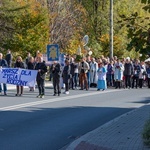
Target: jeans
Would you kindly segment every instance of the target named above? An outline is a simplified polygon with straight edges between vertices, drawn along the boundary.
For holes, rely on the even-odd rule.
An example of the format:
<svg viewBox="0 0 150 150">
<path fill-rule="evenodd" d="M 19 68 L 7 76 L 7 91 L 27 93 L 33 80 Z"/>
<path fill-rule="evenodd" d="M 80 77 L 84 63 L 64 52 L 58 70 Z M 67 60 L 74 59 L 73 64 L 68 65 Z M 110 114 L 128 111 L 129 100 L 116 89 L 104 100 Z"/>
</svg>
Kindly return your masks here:
<svg viewBox="0 0 150 150">
<path fill-rule="evenodd" d="M 17 92 L 17 96 L 19 94 L 23 94 L 23 88 L 25 87 L 21 86 L 17 86 L 19 85 L 16 86 Z"/>
<path fill-rule="evenodd" d="M 69 91 L 69 82 L 64 83 L 65 85 L 65 91 Z"/>
<path fill-rule="evenodd" d="M 139 87 L 142 88 L 143 86 L 143 79 L 139 79 Z"/>
<path fill-rule="evenodd" d="M 132 81 L 132 88 L 134 88 L 134 86 L 137 88 L 139 84 L 139 77 L 135 76 L 133 76 Z"/>
<path fill-rule="evenodd" d="M 74 75 L 72 75 L 70 79 L 70 88 L 74 89 Z"/>
<path fill-rule="evenodd" d="M 150 78 L 147 79 L 148 84 L 148 88 L 150 88 Z"/>
<path fill-rule="evenodd" d="M 5 84 L 3 84 L 3 90 L 5 94 L 7 91 L 7 85 Z M 0 82 L 0 92 L 2 92 L 2 86 Z"/>
<path fill-rule="evenodd" d="M 53 76 L 51 72 L 50 74 L 49 79 L 49 81 L 51 81 Z"/>
<path fill-rule="evenodd" d="M 76 88 L 78 85 L 78 73 L 75 73 L 74 76 L 74 82 Z"/>
<path fill-rule="evenodd" d="M 39 95 L 45 95 L 45 80 L 41 78 L 37 80 L 37 84 L 39 92 Z"/>
<path fill-rule="evenodd" d="M 131 75 L 125 75 L 125 85 L 127 89 L 128 87 L 131 88 Z"/>
<path fill-rule="evenodd" d="M 54 94 L 58 94 L 56 93 L 60 94 L 61 93 L 60 88 L 60 77 L 53 77 L 53 84 L 54 90 Z"/>
<path fill-rule="evenodd" d="M 88 89 L 90 86 L 90 71 L 89 71 L 86 73 L 87 77 Z"/>
<path fill-rule="evenodd" d="M 113 79 L 112 74 L 107 74 L 107 84 L 108 86 L 112 86 L 113 84 Z"/>
</svg>

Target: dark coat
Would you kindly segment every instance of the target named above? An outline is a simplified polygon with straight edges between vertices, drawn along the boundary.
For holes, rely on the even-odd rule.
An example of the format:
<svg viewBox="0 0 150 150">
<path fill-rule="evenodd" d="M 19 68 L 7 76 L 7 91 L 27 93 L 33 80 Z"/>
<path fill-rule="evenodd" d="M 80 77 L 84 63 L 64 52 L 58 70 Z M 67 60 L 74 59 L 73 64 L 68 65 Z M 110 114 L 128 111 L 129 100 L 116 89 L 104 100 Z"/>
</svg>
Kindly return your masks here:
<svg viewBox="0 0 150 150">
<path fill-rule="evenodd" d="M 31 62 L 28 62 L 27 67 L 27 69 L 34 70 L 35 68 L 35 64 Z"/>
<path fill-rule="evenodd" d="M 112 74 L 113 70 L 113 65 L 109 63 L 107 66 L 107 74 L 110 74 L 108 75 Z"/>
<path fill-rule="evenodd" d="M 47 67 L 45 63 L 43 62 L 39 63 L 37 63 L 35 67 L 35 70 L 39 70 L 40 68 L 41 71 L 37 73 L 37 75 L 36 80 L 45 79 L 45 76 L 47 71 Z"/>
<path fill-rule="evenodd" d="M 75 71 L 76 65 L 73 63 L 71 63 L 70 66 L 70 73 L 73 77 L 75 73 Z"/>
<path fill-rule="evenodd" d="M 6 54 L 5 58 L 9 67 L 11 66 L 12 60 L 12 54 L 8 53 L 10 54 Z"/>
<path fill-rule="evenodd" d="M 150 67 L 147 67 L 146 69 L 146 73 L 149 74 L 150 74 Z"/>
<path fill-rule="evenodd" d="M 17 60 L 14 66 L 14 68 L 25 68 L 25 64 L 23 62 L 19 62 Z"/>
<path fill-rule="evenodd" d="M 124 75 L 133 75 L 133 65 L 130 63 L 125 63 L 124 68 Z"/>
<path fill-rule="evenodd" d="M 63 83 L 68 83 L 70 78 L 70 69 L 71 71 L 70 65 L 68 65 L 64 67 L 62 75 L 63 79 Z"/>
<path fill-rule="evenodd" d="M 141 73 L 141 68 L 139 64 L 138 65 L 134 65 L 133 67 L 134 71 L 134 75 L 135 77 L 139 77 L 140 71 Z"/>
<path fill-rule="evenodd" d="M 53 78 L 59 78 L 61 73 L 60 64 L 58 62 L 55 66 L 55 68 L 53 63 L 50 68 L 50 72 L 52 73 Z M 53 68 L 54 68 L 54 69 L 53 70 Z"/>
<path fill-rule="evenodd" d="M 0 62 L 0 66 L 4 67 L 8 67 L 7 61 L 5 59 L 1 59 Z"/>
</svg>

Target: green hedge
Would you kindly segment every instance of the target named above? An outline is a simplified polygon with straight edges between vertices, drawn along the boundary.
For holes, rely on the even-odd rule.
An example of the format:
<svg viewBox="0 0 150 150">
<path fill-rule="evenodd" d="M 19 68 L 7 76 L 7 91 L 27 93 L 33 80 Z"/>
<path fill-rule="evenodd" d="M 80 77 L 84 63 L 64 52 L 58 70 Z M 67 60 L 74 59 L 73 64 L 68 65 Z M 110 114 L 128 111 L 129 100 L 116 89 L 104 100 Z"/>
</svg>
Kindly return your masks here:
<svg viewBox="0 0 150 150">
<path fill-rule="evenodd" d="M 145 123 L 142 135 L 144 142 L 146 145 L 150 146 L 150 119 Z"/>
</svg>

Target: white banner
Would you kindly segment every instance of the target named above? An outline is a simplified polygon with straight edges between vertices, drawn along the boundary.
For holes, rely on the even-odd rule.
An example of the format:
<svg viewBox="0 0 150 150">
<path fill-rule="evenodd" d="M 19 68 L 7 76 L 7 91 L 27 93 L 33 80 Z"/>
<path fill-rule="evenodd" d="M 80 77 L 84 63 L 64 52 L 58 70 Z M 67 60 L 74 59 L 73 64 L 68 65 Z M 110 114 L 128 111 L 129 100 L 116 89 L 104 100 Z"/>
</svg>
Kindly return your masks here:
<svg viewBox="0 0 150 150">
<path fill-rule="evenodd" d="M 0 68 L 0 83 L 13 84 L 13 85 L 26 86 L 33 87 L 35 84 L 37 72 L 37 70 L 32 70 L 17 68 Z"/>
</svg>

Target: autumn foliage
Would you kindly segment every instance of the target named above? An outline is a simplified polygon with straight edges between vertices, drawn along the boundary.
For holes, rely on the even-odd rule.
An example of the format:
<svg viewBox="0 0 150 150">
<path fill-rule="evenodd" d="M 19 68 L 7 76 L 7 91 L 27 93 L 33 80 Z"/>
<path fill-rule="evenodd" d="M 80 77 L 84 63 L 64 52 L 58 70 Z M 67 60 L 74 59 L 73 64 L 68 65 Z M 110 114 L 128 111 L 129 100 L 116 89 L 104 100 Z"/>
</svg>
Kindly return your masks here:
<svg viewBox="0 0 150 150">
<path fill-rule="evenodd" d="M 38 50 L 45 54 L 46 50 L 46 44 L 58 44 L 60 48 L 61 53 L 76 54 L 80 46 L 81 48 L 81 53 L 85 55 L 87 54 L 87 51 L 83 45 L 82 40 L 85 35 L 89 35 L 89 41 L 87 45 L 92 51 L 94 57 L 98 57 L 101 55 L 109 56 L 109 51 L 110 47 L 109 44 L 110 20 L 109 16 L 110 12 L 109 8 L 110 4 L 110 1 L 102 0 L 59 0 L 1 0 L 0 3 L 0 49 L 10 49 L 17 54 L 26 55 L 26 52 L 29 52 L 33 54 Z M 149 32 L 150 27 L 149 20 L 149 1 L 143 0 L 139 1 L 135 0 L 115 0 L 114 3 L 114 55 L 117 55 L 119 57 L 123 57 L 127 55 L 133 56 L 140 53 L 146 55 L 149 50 L 149 46 L 150 36 Z"/>
<path fill-rule="evenodd" d="M 7 7 L 7 10 L 8 16 L 11 12 L 13 29 L 12 37 L 10 38 L 5 39 L 6 44 L 7 43 L 4 47 L 9 48 L 14 52 L 24 55 L 28 52 L 35 54 L 36 51 L 39 50 L 43 52 L 47 51 L 46 50 L 46 44 L 48 43 L 49 37 L 49 21 L 47 9 L 39 2 L 35 0 L 27 0 L 29 1 L 21 0 L 15 0 L 10 3 L 10 4 L 14 5 L 14 8 L 11 7 L 13 6 Z"/>
</svg>

